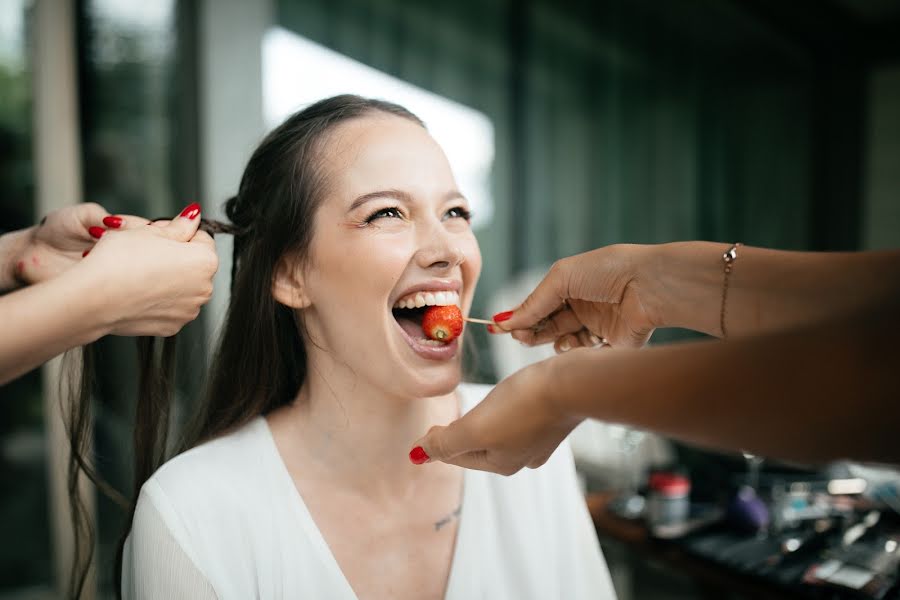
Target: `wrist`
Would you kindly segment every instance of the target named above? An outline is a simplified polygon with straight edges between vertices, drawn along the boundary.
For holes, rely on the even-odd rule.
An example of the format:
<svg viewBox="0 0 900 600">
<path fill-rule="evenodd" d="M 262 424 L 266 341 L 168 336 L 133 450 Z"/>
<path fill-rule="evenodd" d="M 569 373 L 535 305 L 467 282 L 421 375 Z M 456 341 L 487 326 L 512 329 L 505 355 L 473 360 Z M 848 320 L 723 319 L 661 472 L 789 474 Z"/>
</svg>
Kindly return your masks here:
<svg viewBox="0 0 900 600">
<path fill-rule="evenodd" d="M 651 275 L 649 284 L 654 288 L 649 295 L 653 300 L 653 310 L 659 320 L 657 327 L 679 327 L 714 335 L 718 334 L 720 305 L 723 281 L 723 265 L 721 256 L 728 245 L 705 242 L 676 242 L 651 246 L 648 262 Z"/>
<path fill-rule="evenodd" d="M 109 279 L 87 262 L 83 261 L 72 267 L 57 278 L 62 288 L 70 291 L 74 299 L 74 303 L 80 307 L 83 320 L 82 335 L 85 339 L 84 344 L 89 343 L 112 333 L 116 323 L 116 316 L 111 308 L 116 305 L 115 292 L 108 284 Z"/>
<path fill-rule="evenodd" d="M 667 270 L 665 244 L 649 244 L 645 245 L 631 245 L 623 246 L 625 255 L 630 263 L 628 269 L 630 276 L 628 285 L 632 287 L 650 323 L 654 329 L 659 328 L 670 327 L 669 300 L 667 296 L 667 287 L 663 279 L 663 275 Z"/>
<path fill-rule="evenodd" d="M 550 358 L 534 364 L 532 368 L 536 369 L 536 376 L 531 384 L 537 392 L 537 396 L 540 400 L 542 410 L 549 414 L 553 422 L 570 422 L 573 428 L 586 418 L 579 414 L 570 401 L 572 397 L 566 386 L 568 382 L 566 376 L 568 365 L 573 357 L 583 353 L 580 349 Z"/>
</svg>

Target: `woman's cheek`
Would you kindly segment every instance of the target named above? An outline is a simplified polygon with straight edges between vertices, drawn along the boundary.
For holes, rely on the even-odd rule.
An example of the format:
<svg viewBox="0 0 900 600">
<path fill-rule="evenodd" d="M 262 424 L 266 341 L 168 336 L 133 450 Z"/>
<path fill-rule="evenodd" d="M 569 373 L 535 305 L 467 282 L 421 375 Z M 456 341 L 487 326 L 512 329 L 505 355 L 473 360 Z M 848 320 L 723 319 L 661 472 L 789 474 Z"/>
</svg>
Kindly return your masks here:
<svg viewBox="0 0 900 600">
<path fill-rule="evenodd" d="M 474 235 L 470 235 L 464 248 L 463 252 L 466 258 L 463 268 L 468 270 L 468 276 L 475 280 L 479 277 L 482 265 L 482 259 L 478 243 Z"/>
<path fill-rule="evenodd" d="M 412 261 L 415 254 L 415 245 L 403 236 L 394 236 L 392 237 L 383 237 L 365 251 L 367 253 L 362 255 L 371 258 L 367 262 L 386 273 L 393 273 L 395 281 L 404 272 Z"/>
</svg>

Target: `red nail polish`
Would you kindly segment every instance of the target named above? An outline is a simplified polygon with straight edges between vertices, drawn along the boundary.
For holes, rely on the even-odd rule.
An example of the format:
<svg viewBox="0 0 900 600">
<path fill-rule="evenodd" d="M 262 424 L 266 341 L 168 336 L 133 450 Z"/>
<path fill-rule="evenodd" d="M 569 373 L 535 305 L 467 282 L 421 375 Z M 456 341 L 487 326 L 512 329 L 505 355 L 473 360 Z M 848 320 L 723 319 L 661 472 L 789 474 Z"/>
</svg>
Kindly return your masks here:
<svg viewBox="0 0 900 600">
<path fill-rule="evenodd" d="M 110 228 L 118 228 L 122 226 L 123 220 L 121 217 L 115 216 L 108 216 L 103 218 L 103 224 Z"/>
<path fill-rule="evenodd" d="M 181 212 L 179 216 L 192 220 L 198 216 L 201 212 L 201 208 L 199 204 L 195 202 L 189 205 Z"/>
<path fill-rule="evenodd" d="M 86 257 L 89 254 L 90 250 L 91 249 L 88 249 L 84 251 L 83 250 L 82 257 Z"/>
<path fill-rule="evenodd" d="M 421 446 L 417 446 L 411 450 L 409 454 L 410 461 L 414 464 L 419 465 L 424 463 L 429 460 L 429 456 L 427 454 Z"/>
<path fill-rule="evenodd" d="M 493 316 L 492 320 L 497 323 L 503 322 L 509 320 L 513 315 L 513 311 L 505 311 L 497 314 Z"/>
<path fill-rule="evenodd" d="M 89 234 L 93 237 L 99 239 L 104 234 L 106 230 L 104 228 L 97 226 L 91 226 L 88 230 Z"/>
<path fill-rule="evenodd" d="M 487 330 L 490 334 L 494 334 L 497 333 L 496 329 L 494 326 L 494 325 L 489 324 L 487 325 L 486 326 Z"/>
</svg>

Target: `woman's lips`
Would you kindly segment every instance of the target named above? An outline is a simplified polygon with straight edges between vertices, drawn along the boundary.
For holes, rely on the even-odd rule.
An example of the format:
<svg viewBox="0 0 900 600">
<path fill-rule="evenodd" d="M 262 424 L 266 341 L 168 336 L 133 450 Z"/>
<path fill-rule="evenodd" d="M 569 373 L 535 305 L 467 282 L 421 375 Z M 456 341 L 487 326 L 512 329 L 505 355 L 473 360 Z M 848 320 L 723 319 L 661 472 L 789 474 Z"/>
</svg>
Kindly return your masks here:
<svg viewBox="0 0 900 600">
<path fill-rule="evenodd" d="M 417 331 L 412 334 L 395 319 L 396 323 L 401 335 L 413 351 L 419 356 L 428 360 L 441 361 L 445 361 L 454 358 L 459 348 L 459 337 L 446 344 L 434 345 L 425 342 L 424 334 L 419 326 Z M 415 328 L 407 326 L 410 330 Z"/>
</svg>

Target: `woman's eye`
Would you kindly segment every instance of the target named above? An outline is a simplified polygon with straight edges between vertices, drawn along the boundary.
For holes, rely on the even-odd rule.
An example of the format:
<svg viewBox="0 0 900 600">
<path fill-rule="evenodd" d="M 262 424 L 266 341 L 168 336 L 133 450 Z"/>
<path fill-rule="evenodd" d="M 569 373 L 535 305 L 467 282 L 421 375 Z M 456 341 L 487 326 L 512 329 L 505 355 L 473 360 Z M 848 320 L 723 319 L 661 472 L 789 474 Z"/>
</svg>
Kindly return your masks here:
<svg viewBox="0 0 900 600">
<path fill-rule="evenodd" d="M 383 218 L 398 218 L 402 219 L 403 217 L 402 213 L 399 208 L 395 207 L 391 207 L 387 208 L 381 209 L 372 214 L 366 219 L 365 223 L 370 223 L 378 219 Z"/>
<path fill-rule="evenodd" d="M 449 218 L 460 218 L 470 222 L 471 218 L 471 212 L 463 207 L 456 207 L 449 210 L 445 215 Z"/>
</svg>

